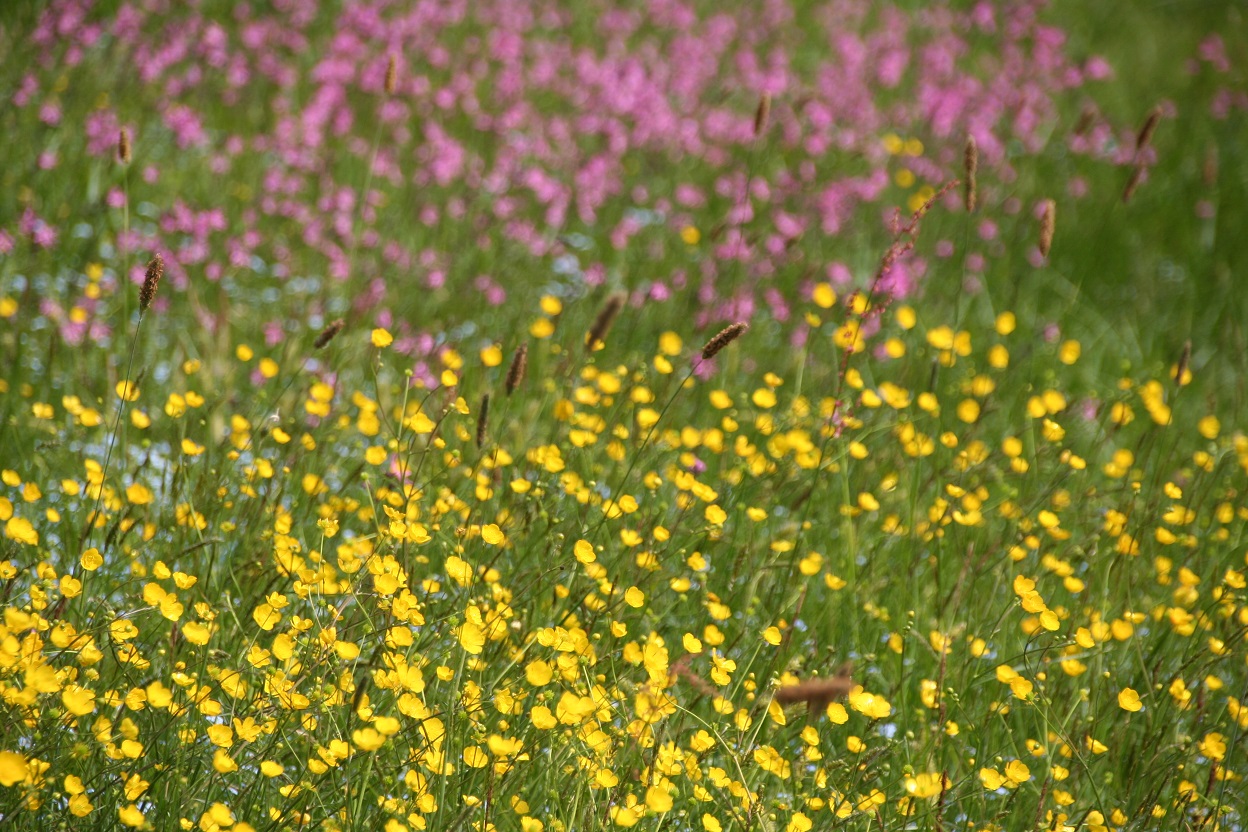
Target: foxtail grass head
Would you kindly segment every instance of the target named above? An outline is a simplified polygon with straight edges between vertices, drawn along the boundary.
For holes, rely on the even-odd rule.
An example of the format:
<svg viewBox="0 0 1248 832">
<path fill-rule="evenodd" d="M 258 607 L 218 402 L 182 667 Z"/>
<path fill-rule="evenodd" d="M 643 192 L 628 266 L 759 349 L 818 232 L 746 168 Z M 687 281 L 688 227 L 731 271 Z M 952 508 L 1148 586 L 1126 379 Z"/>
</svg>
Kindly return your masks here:
<svg viewBox="0 0 1248 832">
<path fill-rule="evenodd" d="M 775 701 L 782 706 L 800 702 L 806 703 L 812 715 L 826 711 L 829 704 L 836 700 L 845 698 L 855 687 L 851 676 L 852 664 L 847 662 L 837 671 L 836 675 L 828 678 L 811 678 L 778 688 L 774 694 Z"/>
<path fill-rule="evenodd" d="M 765 91 L 761 96 L 756 109 L 753 125 L 753 134 L 755 138 L 759 137 L 766 131 L 769 121 L 771 106 L 771 94 Z"/>
<path fill-rule="evenodd" d="M 605 340 L 615 320 L 622 309 L 627 296 L 622 292 L 617 292 L 610 295 L 599 312 L 586 338 L 586 348 L 591 352 L 600 348 L 605 344 Z"/>
<path fill-rule="evenodd" d="M 528 344 L 524 343 L 519 346 L 513 355 L 507 374 L 505 382 L 505 391 L 507 396 L 511 396 L 523 381 L 527 368 Z"/>
<path fill-rule="evenodd" d="M 1045 199 L 1042 208 L 1039 239 L 1038 243 L 1040 252 L 1043 257 L 1048 258 L 1055 232 L 1056 220 L 1056 202 L 1052 199 Z"/>
<path fill-rule="evenodd" d="M 476 426 L 475 438 L 478 449 L 482 448 L 485 444 L 487 437 L 490 395 L 487 393 L 482 396 L 480 404 Z"/>
<path fill-rule="evenodd" d="M 964 148 L 964 202 L 965 210 L 969 213 L 975 212 L 977 203 L 977 174 L 979 157 L 977 144 L 973 135 L 968 134 L 966 140 Z"/>
<path fill-rule="evenodd" d="M 1156 106 L 1150 112 L 1137 133 L 1136 140 L 1136 153 L 1138 154 L 1147 148 L 1151 143 L 1152 138 L 1163 114 L 1160 106 Z"/>
<path fill-rule="evenodd" d="M 397 59 L 395 54 L 391 53 L 388 58 L 388 62 L 384 79 L 384 91 L 387 96 L 393 96 L 397 88 Z"/>
<path fill-rule="evenodd" d="M 149 262 L 146 268 L 144 280 L 139 295 L 139 309 L 141 314 L 146 312 L 151 305 L 164 272 L 164 265 L 163 258 L 158 252 Z"/>
<path fill-rule="evenodd" d="M 119 162 L 123 165 L 129 165 L 132 157 L 131 140 L 130 134 L 128 128 L 122 127 L 119 133 L 117 151 L 117 157 Z"/>
<path fill-rule="evenodd" d="M 702 349 L 701 356 L 704 361 L 712 359 L 726 347 L 742 335 L 750 326 L 744 322 L 735 322 L 722 330 L 709 340 Z"/>
<path fill-rule="evenodd" d="M 1190 381 L 1191 376 L 1189 371 L 1192 349 L 1192 344 L 1189 338 L 1184 344 L 1177 362 L 1173 371 L 1173 376 L 1179 387 L 1186 386 Z"/>
<path fill-rule="evenodd" d="M 345 325 L 345 320 L 340 318 L 333 321 L 325 327 L 317 337 L 313 343 L 313 347 L 318 350 L 323 349 L 341 332 Z"/>
</svg>

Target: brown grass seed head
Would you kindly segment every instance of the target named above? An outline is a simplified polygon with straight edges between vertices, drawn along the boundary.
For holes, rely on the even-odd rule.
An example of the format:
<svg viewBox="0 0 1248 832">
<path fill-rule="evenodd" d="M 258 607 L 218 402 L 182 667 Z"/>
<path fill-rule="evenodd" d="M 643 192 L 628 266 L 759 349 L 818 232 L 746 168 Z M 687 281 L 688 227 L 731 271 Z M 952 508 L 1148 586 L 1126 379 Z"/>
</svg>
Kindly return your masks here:
<svg viewBox="0 0 1248 832">
<path fill-rule="evenodd" d="M 384 82 L 384 91 L 387 96 L 391 96 L 395 93 L 397 86 L 397 57 L 392 53 L 388 56 L 388 60 Z"/>
<path fill-rule="evenodd" d="M 1052 199 L 1046 199 L 1043 204 L 1039 241 L 1039 249 L 1042 255 L 1047 258 L 1050 251 L 1055 231 L 1056 215 L 1056 202 Z"/>
<path fill-rule="evenodd" d="M 852 664 L 847 662 L 830 678 L 812 678 L 777 689 L 774 695 L 774 700 L 782 706 L 799 702 L 806 702 L 811 714 L 824 711 L 832 701 L 846 697 L 854 686 L 852 678 Z"/>
<path fill-rule="evenodd" d="M 586 347 L 591 351 L 597 349 L 599 344 L 605 344 L 605 339 L 624 304 L 627 296 L 622 292 L 617 292 L 610 295 L 599 312 L 586 338 Z"/>
<path fill-rule="evenodd" d="M 327 325 L 316 338 L 313 344 L 315 349 L 322 349 L 326 346 L 341 332 L 345 325 L 344 319 L 339 318 Z"/>
<path fill-rule="evenodd" d="M 1176 365 L 1174 377 L 1180 386 L 1184 386 L 1184 377 L 1188 369 L 1191 357 L 1192 344 L 1189 338 L 1184 344 L 1178 361 Z"/>
<path fill-rule="evenodd" d="M 750 326 L 744 322 L 735 322 L 719 332 L 706 343 L 701 352 L 701 356 L 704 361 L 711 359 L 745 332 Z"/>
<path fill-rule="evenodd" d="M 765 91 L 760 98 L 755 114 L 753 126 L 753 135 L 757 138 L 765 131 L 768 125 L 771 106 L 771 94 Z"/>
<path fill-rule="evenodd" d="M 486 442 L 490 399 L 490 395 L 487 393 L 482 396 L 477 420 L 475 438 L 478 449 L 482 448 Z"/>
<path fill-rule="evenodd" d="M 139 307 L 140 313 L 144 313 L 150 306 L 153 300 L 160 281 L 163 276 L 164 268 L 163 258 L 158 252 L 149 262 L 146 268 L 145 277 L 139 295 Z"/>
<path fill-rule="evenodd" d="M 976 140 L 973 135 L 968 134 L 966 140 L 964 148 L 964 169 L 965 173 L 964 190 L 964 200 L 965 210 L 969 213 L 974 212 L 977 204 L 977 185 L 978 151 Z"/>
<path fill-rule="evenodd" d="M 1137 134 L 1136 141 L 1136 152 L 1138 153 L 1142 151 L 1150 145 L 1152 137 L 1157 127 L 1162 116 L 1162 110 L 1160 106 L 1156 106 L 1150 112 Z"/>
<path fill-rule="evenodd" d="M 522 343 L 515 351 L 506 376 L 505 385 L 505 391 L 508 396 L 512 395 L 524 380 L 527 367 L 527 359 L 528 347 L 527 343 Z"/>
</svg>

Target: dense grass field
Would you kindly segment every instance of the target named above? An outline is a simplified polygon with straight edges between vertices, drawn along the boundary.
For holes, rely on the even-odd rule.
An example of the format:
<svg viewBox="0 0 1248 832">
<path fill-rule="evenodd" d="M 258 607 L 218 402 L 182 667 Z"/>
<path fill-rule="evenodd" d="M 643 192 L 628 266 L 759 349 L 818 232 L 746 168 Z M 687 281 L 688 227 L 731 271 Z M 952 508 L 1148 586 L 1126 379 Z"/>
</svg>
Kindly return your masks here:
<svg viewBox="0 0 1248 832">
<path fill-rule="evenodd" d="M 1238 830 L 1248 822 L 1248 290 L 1248 20 L 1237 2 L 767 0 L 759 3 L 472 0 L 294 1 L 55 0 L 0 8 L 0 546 L 0 826 L 8 830 L 446 830 Z"/>
</svg>

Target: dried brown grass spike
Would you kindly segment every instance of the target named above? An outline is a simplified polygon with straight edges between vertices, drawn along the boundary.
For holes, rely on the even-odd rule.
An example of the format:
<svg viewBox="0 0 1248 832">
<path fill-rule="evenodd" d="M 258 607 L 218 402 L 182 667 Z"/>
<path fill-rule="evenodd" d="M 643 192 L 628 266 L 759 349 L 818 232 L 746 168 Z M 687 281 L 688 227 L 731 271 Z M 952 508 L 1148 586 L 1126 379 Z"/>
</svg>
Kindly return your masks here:
<svg viewBox="0 0 1248 832">
<path fill-rule="evenodd" d="M 701 356 L 703 360 L 710 360 L 726 347 L 742 335 L 750 326 L 744 322 L 735 322 L 722 330 L 709 340 L 702 349 Z"/>
<path fill-rule="evenodd" d="M 1157 127 L 1162 116 L 1162 110 L 1160 106 L 1156 106 L 1150 112 L 1137 134 L 1136 141 L 1136 152 L 1137 154 L 1145 149 L 1150 145 L 1152 137 Z"/>
<path fill-rule="evenodd" d="M 528 344 L 524 343 L 519 346 L 513 355 L 507 374 L 505 382 L 505 391 L 508 396 L 512 395 L 524 380 L 527 368 Z"/>
<path fill-rule="evenodd" d="M 327 325 L 316 338 L 313 344 L 315 349 L 322 349 L 326 346 L 341 332 L 345 325 L 344 319 L 339 318 Z"/>
<path fill-rule="evenodd" d="M 140 313 L 144 313 L 150 306 L 153 300 L 158 286 L 164 272 L 164 263 L 162 257 L 158 252 L 149 262 L 146 268 L 145 277 L 139 295 L 139 307 Z"/>
<path fill-rule="evenodd" d="M 605 339 L 618 315 L 622 309 L 626 299 L 625 293 L 617 292 L 610 295 L 599 312 L 586 338 L 586 348 L 591 351 L 598 349 L 600 344 L 605 344 Z"/>
<path fill-rule="evenodd" d="M 964 170 L 965 174 L 964 187 L 964 200 L 965 210 L 969 213 L 974 212 L 977 204 L 977 174 L 979 157 L 977 144 L 973 135 L 968 134 L 966 140 L 964 148 Z"/>
<path fill-rule="evenodd" d="M 762 135 L 768 126 L 771 107 L 771 96 L 769 92 L 764 92 L 761 96 L 756 109 L 753 125 L 753 134 L 756 138 Z"/>
<path fill-rule="evenodd" d="M 693 654 L 686 654 L 672 664 L 670 670 L 672 675 L 683 679 L 702 694 L 712 698 L 716 697 L 721 693 L 717 688 L 691 670 L 689 666 Z"/>
<path fill-rule="evenodd" d="M 1190 362 L 1192 349 L 1192 344 L 1190 339 L 1184 342 L 1183 348 L 1175 368 L 1174 378 L 1180 387 L 1186 385 L 1185 376 L 1187 373 Z"/>
<path fill-rule="evenodd" d="M 852 666 L 848 662 L 838 670 L 835 676 L 828 678 L 813 678 L 779 688 L 774 695 L 775 701 L 783 706 L 800 702 L 807 703 L 810 714 L 823 712 L 831 702 L 845 697 L 852 689 L 854 684 L 851 677 Z"/>
<path fill-rule="evenodd" d="M 397 87 L 397 57 L 392 53 L 388 56 L 388 60 L 384 82 L 384 91 L 387 96 L 393 96 Z"/>
<path fill-rule="evenodd" d="M 1095 106 L 1089 103 L 1084 106 L 1079 119 L 1076 124 L 1073 131 L 1075 135 L 1080 136 L 1084 135 L 1095 122 L 1097 117 L 1097 112 Z"/>
<path fill-rule="evenodd" d="M 477 421 L 475 438 L 478 449 L 483 447 L 487 437 L 488 417 L 489 413 L 490 397 L 488 393 L 482 395 Z"/>
<path fill-rule="evenodd" d="M 1046 199 L 1043 204 L 1041 218 L 1039 241 L 1039 249 L 1042 256 L 1047 258 L 1051 249 L 1056 226 L 1056 202 L 1052 199 Z"/>
<path fill-rule="evenodd" d="M 118 161 L 124 165 L 129 165 L 132 157 L 131 142 L 131 138 L 128 128 L 122 127 L 119 133 L 117 153 Z"/>
</svg>

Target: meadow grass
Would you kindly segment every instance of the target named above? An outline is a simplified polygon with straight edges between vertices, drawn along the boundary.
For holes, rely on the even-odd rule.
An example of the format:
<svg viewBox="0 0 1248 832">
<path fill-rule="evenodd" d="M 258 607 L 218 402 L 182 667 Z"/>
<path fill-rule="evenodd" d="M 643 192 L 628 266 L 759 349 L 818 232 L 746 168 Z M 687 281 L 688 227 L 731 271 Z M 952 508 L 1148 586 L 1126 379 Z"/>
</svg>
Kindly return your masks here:
<svg viewBox="0 0 1248 832">
<path fill-rule="evenodd" d="M 1248 34 L 1234 4 L 1105 5 L 801 3 L 738 8 L 655 2 L 646 14 L 607 4 L 197 4 L 16 3 L 0 17 L 0 127 L 10 142 L 0 196 L 0 817 L 5 829 L 406 830 L 1241 829 L 1248 697 L 1244 291 Z M 965 210 L 967 133 L 977 139 L 976 209 Z"/>
</svg>

